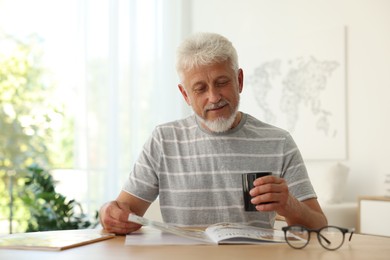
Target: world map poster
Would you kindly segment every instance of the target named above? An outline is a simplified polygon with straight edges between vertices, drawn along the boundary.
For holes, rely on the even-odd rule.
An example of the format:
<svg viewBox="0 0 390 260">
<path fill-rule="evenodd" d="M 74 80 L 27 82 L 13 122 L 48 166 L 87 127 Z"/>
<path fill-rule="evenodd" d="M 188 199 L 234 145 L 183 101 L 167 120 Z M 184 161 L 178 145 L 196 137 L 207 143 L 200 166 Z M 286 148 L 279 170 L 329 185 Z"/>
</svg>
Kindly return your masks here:
<svg viewBox="0 0 390 260">
<path fill-rule="evenodd" d="M 280 38 L 267 45 L 260 43 L 256 44 L 256 39 L 244 50 L 244 55 L 240 55 L 241 65 L 244 70 L 244 90 L 241 96 L 240 106 L 241 110 L 253 115 L 262 121 L 282 128 L 290 132 L 297 144 L 305 160 L 345 159 L 347 155 L 346 146 L 346 79 L 345 48 L 346 28 L 337 28 Z"/>
</svg>

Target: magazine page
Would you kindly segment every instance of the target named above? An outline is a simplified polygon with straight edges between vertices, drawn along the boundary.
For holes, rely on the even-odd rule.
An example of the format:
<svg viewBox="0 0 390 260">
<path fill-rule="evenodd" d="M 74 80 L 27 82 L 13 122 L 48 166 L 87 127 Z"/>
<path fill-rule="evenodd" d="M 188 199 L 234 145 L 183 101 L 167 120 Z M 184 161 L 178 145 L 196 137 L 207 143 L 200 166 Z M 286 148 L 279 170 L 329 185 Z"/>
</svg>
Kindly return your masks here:
<svg viewBox="0 0 390 260">
<path fill-rule="evenodd" d="M 147 226 L 143 226 L 142 229 L 136 231 L 126 235 L 125 244 L 127 246 L 151 246 L 182 245 L 210 245 L 210 241 L 202 241 L 197 239 L 189 238 L 181 236 L 171 233 L 167 232 L 151 227 Z"/>
<path fill-rule="evenodd" d="M 138 216 L 134 214 L 129 214 L 128 220 L 132 222 L 140 224 L 144 226 L 147 226 L 155 228 L 175 235 L 193 239 L 198 240 L 209 243 L 213 243 L 203 230 L 187 229 L 182 228 L 172 225 L 156 221 L 150 220 L 146 218 Z"/>
<path fill-rule="evenodd" d="M 255 244 L 269 242 L 274 242 L 285 243 L 284 232 L 280 230 L 267 229 L 258 227 L 227 223 L 221 223 L 209 226 L 205 231 L 210 238 L 220 244 Z"/>
</svg>

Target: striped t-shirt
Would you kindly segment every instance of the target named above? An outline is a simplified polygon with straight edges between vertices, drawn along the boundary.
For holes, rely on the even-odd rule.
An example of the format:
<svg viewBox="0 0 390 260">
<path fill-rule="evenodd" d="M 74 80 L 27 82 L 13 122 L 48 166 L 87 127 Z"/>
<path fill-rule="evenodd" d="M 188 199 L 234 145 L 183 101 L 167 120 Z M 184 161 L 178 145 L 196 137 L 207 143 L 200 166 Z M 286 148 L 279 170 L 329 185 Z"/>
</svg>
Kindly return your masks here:
<svg viewBox="0 0 390 260">
<path fill-rule="evenodd" d="M 143 150 L 125 184 L 123 190 L 150 203 L 159 197 L 161 212 L 164 222 L 182 226 L 206 226 L 221 222 L 237 223 L 272 228 L 275 217 L 275 212 L 244 212 L 241 174 L 251 172 L 271 171 L 275 175 L 285 178 L 291 194 L 301 201 L 316 197 L 308 176 L 307 171 L 300 153 L 289 132 L 262 122 L 249 115 L 242 113 L 242 118 L 238 126 L 228 132 L 220 133 L 211 133 L 201 127 L 193 115 L 184 119 L 161 125 L 154 130 L 151 137 L 145 144 Z"/>
</svg>

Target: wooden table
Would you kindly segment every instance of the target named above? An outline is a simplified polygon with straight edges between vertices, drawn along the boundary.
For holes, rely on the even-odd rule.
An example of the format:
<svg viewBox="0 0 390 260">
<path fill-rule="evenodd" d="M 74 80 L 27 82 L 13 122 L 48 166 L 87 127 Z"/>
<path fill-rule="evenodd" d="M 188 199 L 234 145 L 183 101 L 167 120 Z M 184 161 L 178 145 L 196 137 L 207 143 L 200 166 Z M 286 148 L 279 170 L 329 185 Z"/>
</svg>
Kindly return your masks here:
<svg viewBox="0 0 390 260">
<path fill-rule="evenodd" d="M 165 246 L 125 246 L 125 236 L 117 236 L 114 238 L 94 243 L 61 251 L 12 250 L 10 249 L 0 249 L 0 260 L 37 259 L 37 260 L 54 259 L 59 260 L 63 259 L 70 260 L 127 259 L 170 259 L 181 259 L 185 260 L 198 259 L 204 260 L 209 259 L 278 259 L 289 260 L 300 259 L 343 260 L 354 259 L 352 260 L 367 259 L 371 260 L 380 259 L 390 259 L 390 238 L 375 236 L 354 234 L 352 241 L 348 242 L 346 236 L 346 241 L 342 247 L 336 251 L 329 251 L 322 248 L 316 241 L 316 237 L 313 236 L 311 242 L 306 248 L 299 250 L 290 248 L 287 244 L 236 245 L 187 245 Z"/>
</svg>

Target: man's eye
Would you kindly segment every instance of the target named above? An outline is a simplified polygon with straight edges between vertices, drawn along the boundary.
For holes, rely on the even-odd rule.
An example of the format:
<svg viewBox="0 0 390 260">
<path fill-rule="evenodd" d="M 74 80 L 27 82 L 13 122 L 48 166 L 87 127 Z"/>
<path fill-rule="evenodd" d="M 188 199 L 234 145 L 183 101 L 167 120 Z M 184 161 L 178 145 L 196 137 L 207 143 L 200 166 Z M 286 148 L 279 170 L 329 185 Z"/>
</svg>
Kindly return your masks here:
<svg viewBox="0 0 390 260">
<path fill-rule="evenodd" d="M 206 88 L 204 87 L 196 87 L 198 88 L 194 88 L 194 92 L 196 93 L 200 93 L 204 92 Z"/>
<path fill-rule="evenodd" d="M 216 83 L 218 87 L 219 86 L 223 86 L 229 83 L 229 81 L 227 80 L 223 80 L 225 81 L 219 81 Z"/>
</svg>

